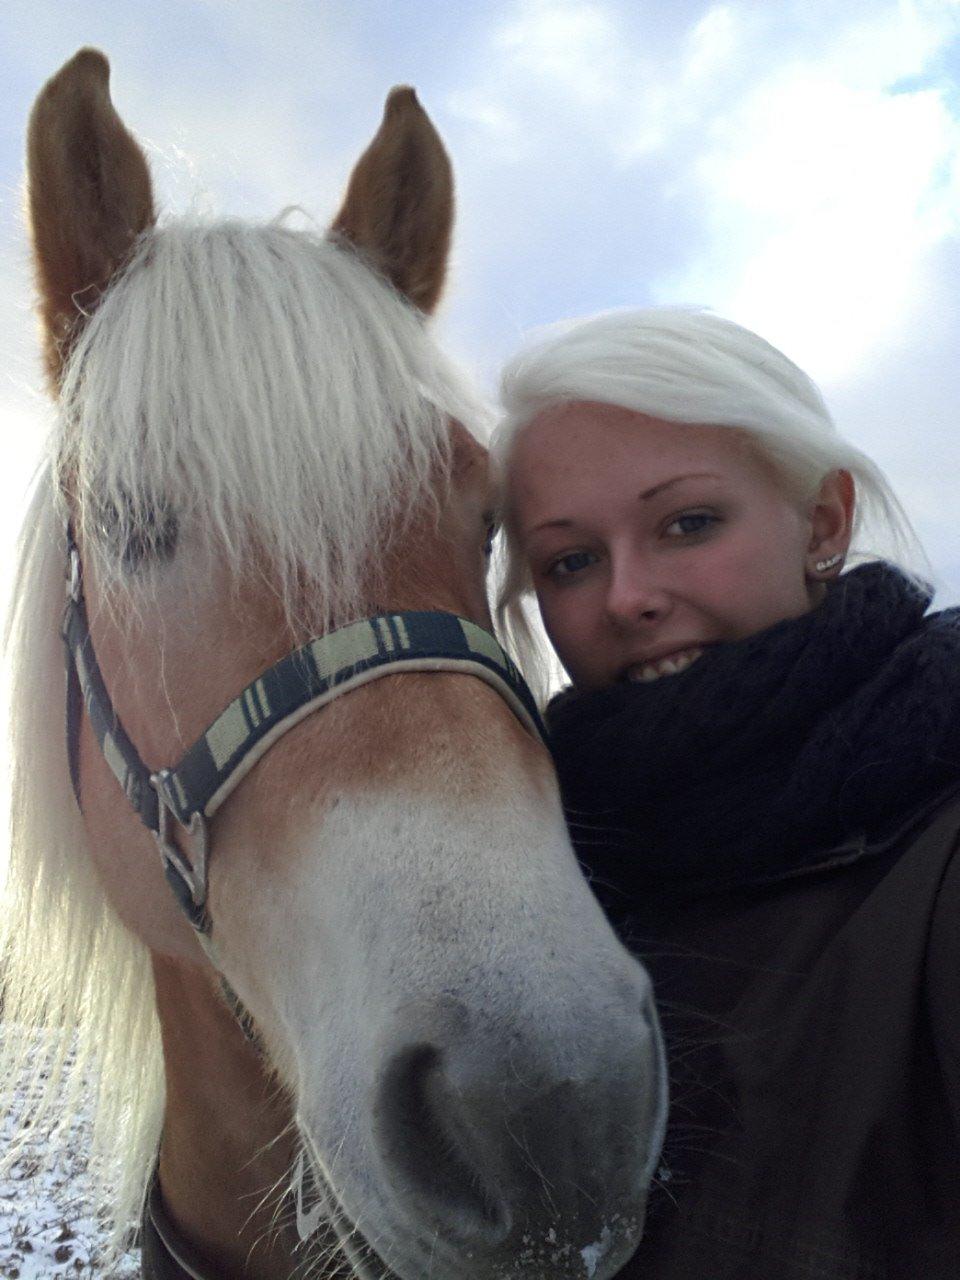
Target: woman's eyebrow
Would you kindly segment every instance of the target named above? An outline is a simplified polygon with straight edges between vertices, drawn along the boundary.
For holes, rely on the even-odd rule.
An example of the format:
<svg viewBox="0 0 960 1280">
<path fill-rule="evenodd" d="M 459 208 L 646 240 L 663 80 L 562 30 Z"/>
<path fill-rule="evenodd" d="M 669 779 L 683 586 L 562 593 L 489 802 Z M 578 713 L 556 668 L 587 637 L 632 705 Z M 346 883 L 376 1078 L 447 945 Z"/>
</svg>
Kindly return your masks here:
<svg viewBox="0 0 960 1280">
<path fill-rule="evenodd" d="M 660 483 L 640 493 L 638 498 L 642 501 L 646 501 L 672 486 L 689 479 L 698 478 L 706 478 L 721 479 L 714 473 L 698 472 L 700 473 L 685 473 Z"/>
<path fill-rule="evenodd" d="M 540 531 L 553 528 L 568 528 L 573 526 L 573 520 L 568 518 L 559 518 L 544 522 L 532 527 L 528 532 L 528 536 Z"/>
<path fill-rule="evenodd" d="M 662 482 L 639 494 L 639 500 L 646 501 L 667 489 L 686 480 L 698 478 L 722 479 L 717 473 L 701 472 L 685 473 Z M 527 531 L 526 536 L 531 536 L 535 533 L 548 529 L 560 529 L 573 527 L 575 521 L 569 518 L 557 518 L 540 523 Z"/>
</svg>

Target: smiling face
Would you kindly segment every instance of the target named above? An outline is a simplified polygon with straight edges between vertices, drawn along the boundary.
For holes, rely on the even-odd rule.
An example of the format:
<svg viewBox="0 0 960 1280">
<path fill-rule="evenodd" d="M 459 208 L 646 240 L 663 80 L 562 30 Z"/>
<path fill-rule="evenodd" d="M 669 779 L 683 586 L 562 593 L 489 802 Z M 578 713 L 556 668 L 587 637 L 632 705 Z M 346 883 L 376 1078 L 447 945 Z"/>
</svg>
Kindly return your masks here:
<svg viewBox="0 0 960 1280">
<path fill-rule="evenodd" d="M 801 503 L 741 433 L 722 428 L 669 423 L 605 403 L 571 403 L 549 408 L 519 432 L 511 457 L 507 501 L 518 549 L 528 564 L 547 634 L 576 686 L 593 690 L 625 679 L 650 680 L 680 672 L 710 644 L 740 639 L 813 608 L 823 593 L 814 563 L 848 549 L 854 490 L 846 472 L 830 473 L 815 499 Z"/>
</svg>

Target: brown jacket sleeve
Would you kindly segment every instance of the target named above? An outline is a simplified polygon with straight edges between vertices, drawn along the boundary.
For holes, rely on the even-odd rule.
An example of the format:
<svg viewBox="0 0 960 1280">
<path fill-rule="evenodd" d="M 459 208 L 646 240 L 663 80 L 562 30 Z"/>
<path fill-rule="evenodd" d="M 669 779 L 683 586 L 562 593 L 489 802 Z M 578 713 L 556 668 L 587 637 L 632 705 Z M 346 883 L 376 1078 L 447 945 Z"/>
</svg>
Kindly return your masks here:
<svg viewBox="0 0 960 1280">
<path fill-rule="evenodd" d="M 953 1118 L 955 1135 L 960 1145 L 960 839 L 946 865 L 933 913 L 927 955 L 926 983 L 934 1041 Z"/>
</svg>

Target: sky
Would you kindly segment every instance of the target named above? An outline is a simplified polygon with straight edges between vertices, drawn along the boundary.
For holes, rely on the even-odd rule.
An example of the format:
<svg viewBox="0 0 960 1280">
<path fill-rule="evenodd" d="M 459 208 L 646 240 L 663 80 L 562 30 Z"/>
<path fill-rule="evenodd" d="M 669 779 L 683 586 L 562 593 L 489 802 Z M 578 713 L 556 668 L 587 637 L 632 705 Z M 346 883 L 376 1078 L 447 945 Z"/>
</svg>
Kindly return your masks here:
<svg viewBox="0 0 960 1280">
<path fill-rule="evenodd" d="M 167 214 L 201 209 L 263 220 L 294 203 L 326 221 L 335 211 L 352 164 L 375 131 L 389 87 L 412 82 L 446 142 L 458 181 L 458 217 L 450 284 L 436 327 L 441 342 L 494 395 L 498 366 L 533 326 L 617 306 L 688 303 L 707 306 L 760 332 L 804 367 L 821 384 L 841 431 L 885 469 L 927 547 L 942 604 L 960 603 L 960 540 L 953 508 L 960 466 L 960 305 L 960 0 L 730 0 L 258 0 L 139 0 L 6 0 L 0 8 L 0 412 L 4 444 L 0 480 L 0 589 L 8 575 L 25 489 L 51 416 L 41 381 L 22 200 L 24 131 L 31 104 L 43 81 L 85 43 L 101 47 L 111 60 L 113 101 L 148 152 L 161 208 Z"/>
</svg>

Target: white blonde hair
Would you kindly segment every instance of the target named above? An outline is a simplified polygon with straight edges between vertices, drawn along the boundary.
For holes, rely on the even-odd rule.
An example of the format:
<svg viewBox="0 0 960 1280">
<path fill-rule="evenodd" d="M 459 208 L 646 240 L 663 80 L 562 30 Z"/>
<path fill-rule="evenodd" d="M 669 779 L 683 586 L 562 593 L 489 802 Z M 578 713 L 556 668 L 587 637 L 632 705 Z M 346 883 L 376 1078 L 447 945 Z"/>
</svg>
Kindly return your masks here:
<svg viewBox="0 0 960 1280">
<path fill-rule="evenodd" d="M 864 540 L 878 540 L 889 557 L 910 572 L 929 569 L 909 520 L 880 468 L 865 454 L 840 436 L 815 383 L 779 350 L 749 330 L 709 312 L 684 308 L 652 308 L 610 312 L 549 327 L 507 364 L 502 375 L 501 399 L 506 414 L 494 435 L 491 452 L 502 483 L 518 433 L 547 407 L 568 402 L 596 402 L 615 405 L 666 421 L 738 429 L 770 461 L 792 495 L 811 498 L 828 472 L 845 469 L 854 478 L 856 495 L 853 556 L 872 558 Z M 542 656 L 532 634 L 522 598 L 531 590 L 530 574 L 513 535 L 509 510 L 502 511 L 504 532 L 499 555 L 498 623 L 509 643 L 519 652 L 529 678 L 542 684 Z"/>
<path fill-rule="evenodd" d="M 284 226 L 183 220 L 151 230 L 81 333 L 66 367 L 56 426 L 23 531 L 7 644 L 12 672 L 11 719 L 12 771 L 11 850 L 0 936 L 4 1030 L 0 1038 L 0 1119 L 10 1119 L 8 1162 L 38 1133 L 62 1134 L 89 1108 L 101 1195 L 111 1197 L 116 1247 L 137 1206 L 157 1147 L 163 1104 L 163 1074 L 148 952 L 119 922 L 97 879 L 70 782 L 64 736 L 65 676 L 60 630 L 66 561 L 64 486 L 120 618 L 151 588 L 150 571 L 130 573 L 128 547 L 162 543 L 167 516 L 201 531 L 212 559 L 237 577 L 257 571 L 282 602 L 291 626 L 317 631 L 354 607 L 365 576 L 407 514 L 434 497 L 448 472 L 450 416 L 478 433 L 486 430 L 486 411 L 432 342 L 421 316 L 341 242 Z M 204 564 L 190 565 L 202 591 Z"/>
</svg>

